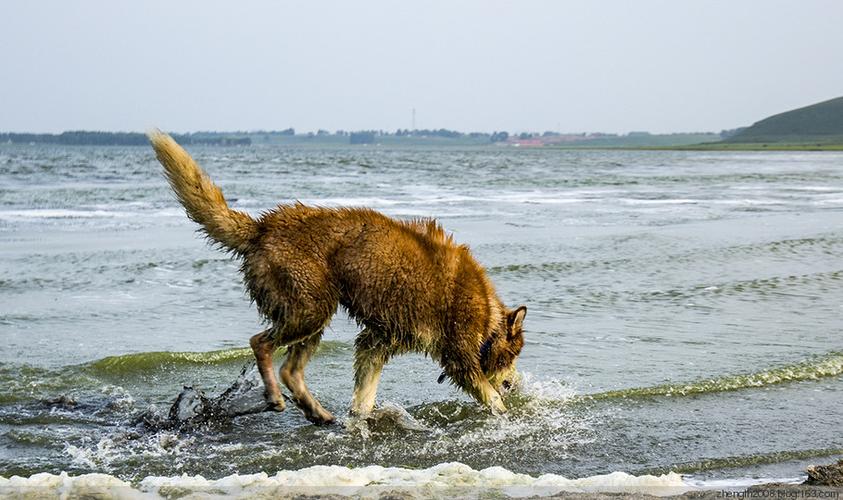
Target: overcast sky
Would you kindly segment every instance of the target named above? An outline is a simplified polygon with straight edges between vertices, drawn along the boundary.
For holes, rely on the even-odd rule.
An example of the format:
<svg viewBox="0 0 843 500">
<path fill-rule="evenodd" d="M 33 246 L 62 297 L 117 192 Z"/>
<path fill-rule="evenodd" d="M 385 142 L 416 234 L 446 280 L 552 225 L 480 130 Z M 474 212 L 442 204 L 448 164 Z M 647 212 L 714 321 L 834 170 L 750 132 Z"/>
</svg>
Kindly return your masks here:
<svg viewBox="0 0 843 500">
<path fill-rule="evenodd" d="M 153 125 L 175 131 L 281 129 L 292 126 L 301 131 L 410 128 L 412 108 L 416 108 L 418 128 L 446 128 L 467 131 L 715 131 L 749 124 L 771 114 L 843 95 L 843 0 L 618 1 L 296 1 L 63 1 L 5 0 L 0 5 L 0 131 L 54 132 L 73 129 L 142 131 Z"/>
</svg>

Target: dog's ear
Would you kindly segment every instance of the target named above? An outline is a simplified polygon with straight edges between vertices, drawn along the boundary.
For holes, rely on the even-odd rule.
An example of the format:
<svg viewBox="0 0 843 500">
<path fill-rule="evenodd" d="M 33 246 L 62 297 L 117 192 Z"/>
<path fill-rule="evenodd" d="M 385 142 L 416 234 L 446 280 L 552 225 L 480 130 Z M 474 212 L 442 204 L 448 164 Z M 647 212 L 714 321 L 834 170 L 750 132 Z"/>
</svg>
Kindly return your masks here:
<svg viewBox="0 0 843 500">
<path fill-rule="evenodd" d="M 527 310 L 526 306 L 523 305 L 509 312 L 507 316 L 508 334 L 509 336 L 513 336 L 517 332 L 521 331 L 523 321 L 525 317 Z"/>
</svg>

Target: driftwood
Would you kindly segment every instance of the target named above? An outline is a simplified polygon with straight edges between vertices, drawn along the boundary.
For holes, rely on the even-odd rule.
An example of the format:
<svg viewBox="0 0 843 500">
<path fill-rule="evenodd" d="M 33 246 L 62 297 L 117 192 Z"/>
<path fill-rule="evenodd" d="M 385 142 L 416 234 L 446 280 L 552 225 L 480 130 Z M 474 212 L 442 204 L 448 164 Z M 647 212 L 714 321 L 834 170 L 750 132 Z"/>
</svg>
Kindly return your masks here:
<svg viewBox="0 0 843 500">
<path fill-rule="evenodd" d="M 263 386 L 254 361 L 244 366 L 235 382 L 221 394 L 215 397 L 206 396 L 202 390 L 191 386 L 185 386 L 173 403 L 165 417 L 149 410 L 137 418 L 138 422 L 155 429 L 175 429 L 188 428 L 211 423 L 224 423 L 236 417 L 268 411 L 276 411 L 263 399 Z"/>
</svg>

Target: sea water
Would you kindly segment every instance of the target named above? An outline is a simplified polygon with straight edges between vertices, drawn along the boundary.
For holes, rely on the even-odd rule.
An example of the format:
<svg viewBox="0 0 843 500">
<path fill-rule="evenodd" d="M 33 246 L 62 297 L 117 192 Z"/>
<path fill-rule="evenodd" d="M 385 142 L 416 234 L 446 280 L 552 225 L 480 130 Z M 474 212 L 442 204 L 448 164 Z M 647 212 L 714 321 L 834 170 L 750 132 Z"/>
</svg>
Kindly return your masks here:
<svg viewBox="0 0 843 500">
<path fill-rule="evenodd" d="M 806 464 L 828 462 L 843 454 L 843 320 L 843 154 L 521 150 L 509 148 L 448 149 L 213 147 L 188 148 L 226 193 L 232 207 L 253 214 L 295 200 L 322 206 L 369 206 L 396 218 L 435 217 L 482 262 L 507 305 L 528 305 L 519 388 L 506 397 L 509 413 L 494 417 L 450 385 L 435 383 L 441 369 L 420 354 L 394 358 L 385 368 L 375 415 L 366 422 L 348 418 L 356 324 L 341 312 L 332 323 L 305 375 L 312 392 L 339 421 L 328 427 L 311 426 L 292 404 L 284 413 L 260 413 L 187 426 L 155 426 L 150 416 L 163 417 L 186 384 L 212 397 L 229 387 L 251 358 L 247 339 L 264 327 L 244 292 L 237 262 L 204 242 L 173 197 L 149 148 L 2 146 L 0 157 L 0 494 L 105 492 L 121 496 L 242 495 L 311 492 L 350 494 L 391 490 L 445 496 L 471 491 L 520 496 L 568 491 L 639 491 L 665 495 L 713 484 L 720 488 L 766 481 L 798 481 Z"/>
</svg>

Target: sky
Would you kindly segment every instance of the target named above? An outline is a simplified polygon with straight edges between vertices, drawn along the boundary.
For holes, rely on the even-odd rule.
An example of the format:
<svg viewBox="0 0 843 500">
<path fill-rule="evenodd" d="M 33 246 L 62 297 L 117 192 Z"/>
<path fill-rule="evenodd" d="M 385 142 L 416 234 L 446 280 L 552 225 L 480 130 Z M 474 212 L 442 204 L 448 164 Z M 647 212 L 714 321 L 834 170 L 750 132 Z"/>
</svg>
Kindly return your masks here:
<svg viewBox="0 0 843 500">
<path fill-rule="evenodd" d="M 332 1 L 42 0 L 4 0 L 0 8 L 0 131 L 55 132 L 70 130 L 142 131 L 154 126 L 177 132 L 208 130 L 278 130 L 293 126 L 299 131 L 411 128 L 414 108 L 417 128 L 445 128 L 466 131 L 656 132 L 717 131 L 748 125 L 769 115 L 843 95 L 843 0 L 750 0 L 412 1 Z"/>
</svg>

